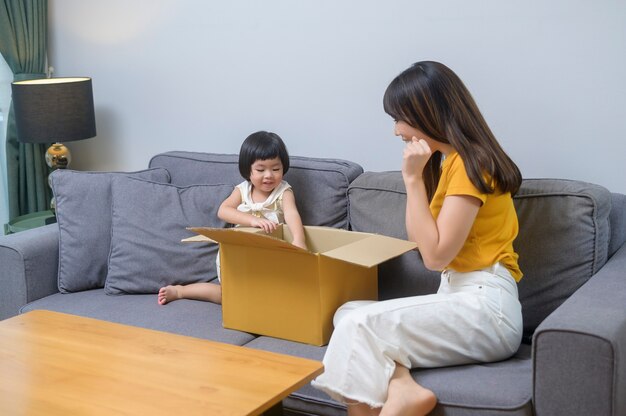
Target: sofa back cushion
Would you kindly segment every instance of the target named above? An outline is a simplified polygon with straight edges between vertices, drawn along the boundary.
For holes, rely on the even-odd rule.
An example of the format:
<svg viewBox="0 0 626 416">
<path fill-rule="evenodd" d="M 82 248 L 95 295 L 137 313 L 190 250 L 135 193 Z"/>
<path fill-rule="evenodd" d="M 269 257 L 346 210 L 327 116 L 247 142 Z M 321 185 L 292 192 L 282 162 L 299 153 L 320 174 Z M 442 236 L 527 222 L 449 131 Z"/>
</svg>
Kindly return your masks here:
<svg viewBox="0 0 626 416">
<path fill-rule="evenodd" d="M 402 239 L 407 239 L 405 224 L 406 190 L 400 172 L 366 172 L 353 181 L 348 192 L 350 204 L 350 212 L 351 230 L 380 234 Z M 378 273 L 379 299 L 384 300 L 395 298 L 433 293 L 438 289 L 440 278 L 440 273 L 427 270 L 424 265 L 418 252 L 412 251 L 378 265 Z"/>
<path fill-rule="evenodd" d="M 108 258 L 111 244 L 112 206 L 111 181 L 116 177 L 127 176 L 161 182 L 170 182 L 167 170 L 159 168 L 133 172 L 90 172 L 59 169 L 51 173 L 50 179 L 56 203 L 56 214 L 59 230 L 59 253 L 58 286 L 61 293 L 76 292 L 104 287 L 107 274 Z"/>
<path fill-rule="evenodd" d="M 207 281 L 217 276 L 215 261 L 218 248 L 216 244 L 203 242 L 183 243 L 183 239 L 196 236 L 186 228 L 202 226 L 221 228 L 226 224 L 218 218 L 217 213 L 220 204 L 233 191 L 228 185 L 193 185 L 184 187 L 127 177 L 117 177 L 112 180 L 112 215 L 111 244 L 105 288 L 105 293 L 110 295 L 147 293 L 157 293 L 161 287 L 171 284 L 185 284 Z"/>
<path fill-rule="evenodd" d="M 291 156 L 289 170 L 284 178 L 292 187 L 300 214 L 305 225 L 327 226 L 348 229 L 349 216 L 347 192 L 350 182 L 363 172 L 362 167 L 355 163 L 343 160 L 314 158 Z M 199 184 L 230 184 L 234 187 L 243 180 L 238 169 L 238 156 L 230 154 L 217 154 L 194 152 L 168 152 L 154 156 L 150 162 L 150 167 L 162 167 L 167 169 L 171 176 L 171 183 L 178 186 L 185 186 Z"/>
<path fill-rule="evenodd" d="M 544 179 L 530 179 L 524 181 L 520 190 L 514 199 L 521 229 L 514 245 L 520 256 L 520 267 L 525 274 L 518 286 L 523 309 L 525 334 L 531 334 L 538 324 L 594 274 L 607 260 L 610 234 L 609 219 L 611 208 L 611 193 L 600 186 L 576 181 Z M 351 226 L 356 231 L 373 232 L 406 239 L 405 216 L 406 193 L 400 172 L 366 172 L 352 183 L 349 190 Z M 436 292 L 439 282 L 438 273 L 426 270 L 417 253 L 408 253 L 379 266 L 379 295 L 381 299 L 417 295 Z"/>
<path fill-rule="evenodd" d="M 609 254 L 608 252 L 609 259 L 626 241 L 626 195 L 616 193 L 612 193 L 612 205 L 610 217 L 611 237 L 609 247 Z"/>
<path fill-rule="evenodd" d="M 520 296 L 524 310 L 524 329 L 527 334 L 532 332 L 542 320 L 559 306 L 607 262 L 610 233 L 609 217 L 611 210 L 611 192 L 600 186 L 578 181 L 554 179 L 529 179 L 525 181 L 514 199 L 520 225 L 520 231 L 514 245 L 520 256 L 520 266 L 525 275 L 518 285 Z"/>
</svg>

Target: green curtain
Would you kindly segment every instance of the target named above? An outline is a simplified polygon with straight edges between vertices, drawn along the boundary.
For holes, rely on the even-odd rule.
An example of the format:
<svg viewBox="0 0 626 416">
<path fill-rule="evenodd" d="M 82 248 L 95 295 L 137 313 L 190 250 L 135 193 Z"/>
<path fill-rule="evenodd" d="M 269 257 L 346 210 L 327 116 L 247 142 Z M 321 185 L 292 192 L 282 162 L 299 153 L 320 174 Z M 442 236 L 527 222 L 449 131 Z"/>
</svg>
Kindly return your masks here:
<svg viewBox="0 0 626 416">
<path fill-rule="evenodd" d="M 47 29 L 47 0 L 0 0 L 0 52 L 13 72 L 15 81 L 46 77 Z M 13 218 L 25 214 L 49 209 L 51 194 L 47 181 L 49 169 L 45 162 L 45 152 L 48 146 L 43 144 L 21 143 L 17 138 L 12 104 L 7 119 L 6 149 L 9 202 L 9 217 Z"/>
</svg>

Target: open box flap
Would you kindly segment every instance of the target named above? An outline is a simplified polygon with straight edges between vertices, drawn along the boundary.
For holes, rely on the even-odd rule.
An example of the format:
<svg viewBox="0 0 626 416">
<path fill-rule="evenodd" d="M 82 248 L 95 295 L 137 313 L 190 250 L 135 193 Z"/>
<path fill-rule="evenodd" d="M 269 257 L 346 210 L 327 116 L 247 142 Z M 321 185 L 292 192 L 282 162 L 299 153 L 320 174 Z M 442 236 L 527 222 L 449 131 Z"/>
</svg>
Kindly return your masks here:
<svg viewBox="0 0 626 416">
<path fill-rule="evenodd" d="M 268 248 L 292 251 L 298 251 L 308 253 L 308 251 L 295 246 L 281 239 L 265 234 L 260 229 L 252 228 L 220 228 L 198 227 L 190 227 L 189 230 L 207 237 L 214 242 L 234 245 L 245 246 Z"/>
<path fill-rule="evenodd" d="M 217 244 L 218 242 L 215 241 L 203 235 L 194 235 L 196 236 L 189 237 L 181 240 L 181 242 L 208 242 Z"/>
<path fill-rule="evenodd" d="M 324 256 L 336 259 L 366 267 L 372 267 L 392 258 L 396 257 L 417 247 L 416 243 L 381 235 L 372 235 L 372 236 L 323 253 Z"/>
</svg>

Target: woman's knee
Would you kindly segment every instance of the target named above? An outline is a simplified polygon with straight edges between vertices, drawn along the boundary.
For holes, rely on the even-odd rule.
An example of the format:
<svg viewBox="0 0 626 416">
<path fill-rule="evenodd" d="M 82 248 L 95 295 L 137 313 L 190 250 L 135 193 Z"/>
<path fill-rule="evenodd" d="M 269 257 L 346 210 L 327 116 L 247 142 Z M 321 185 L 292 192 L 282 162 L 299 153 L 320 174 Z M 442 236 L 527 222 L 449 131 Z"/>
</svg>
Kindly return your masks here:
<svg viewBox="0 0 626 416">
<path fill-rule="evenodd" d="M 335 328 L 339 325 L 340 321 L 344 319 L 345 317 L 361 307 L 376 303 L 376 301 L 351 301 L 344 304 L 338 308 L 334 315 L 333 320 L 333 324 Z"/>
</svg>

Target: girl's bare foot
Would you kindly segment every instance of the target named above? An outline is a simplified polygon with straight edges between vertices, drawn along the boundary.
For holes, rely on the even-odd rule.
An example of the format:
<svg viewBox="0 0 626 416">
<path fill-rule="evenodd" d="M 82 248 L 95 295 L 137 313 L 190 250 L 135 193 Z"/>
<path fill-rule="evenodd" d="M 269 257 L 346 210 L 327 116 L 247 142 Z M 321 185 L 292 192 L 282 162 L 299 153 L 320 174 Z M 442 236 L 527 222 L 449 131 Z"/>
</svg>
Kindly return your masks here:
<svg viewBox="0 0 626 416">
<path fill-rule="evenodd" d="M 162 287 L 158 293 L 158 302 L 160 305 L 164 305 L 172 301 L 180 299 L 181 297 L 179 292 L 180 286 L 167 285 L 169 286 Z"/>
<path fill-rule="evenodd" d="M 393 379 L 389 382 L 388 396 L 379 416 L 404 416 L 402 415 L 421 416 L 426 415 L 433 410 L 437 403 L 437 399 L 434 393 L 430 390 L 423 387 L 416 383 L 410 375 L 409 370 L 397 364 Z"/>
</svg>

